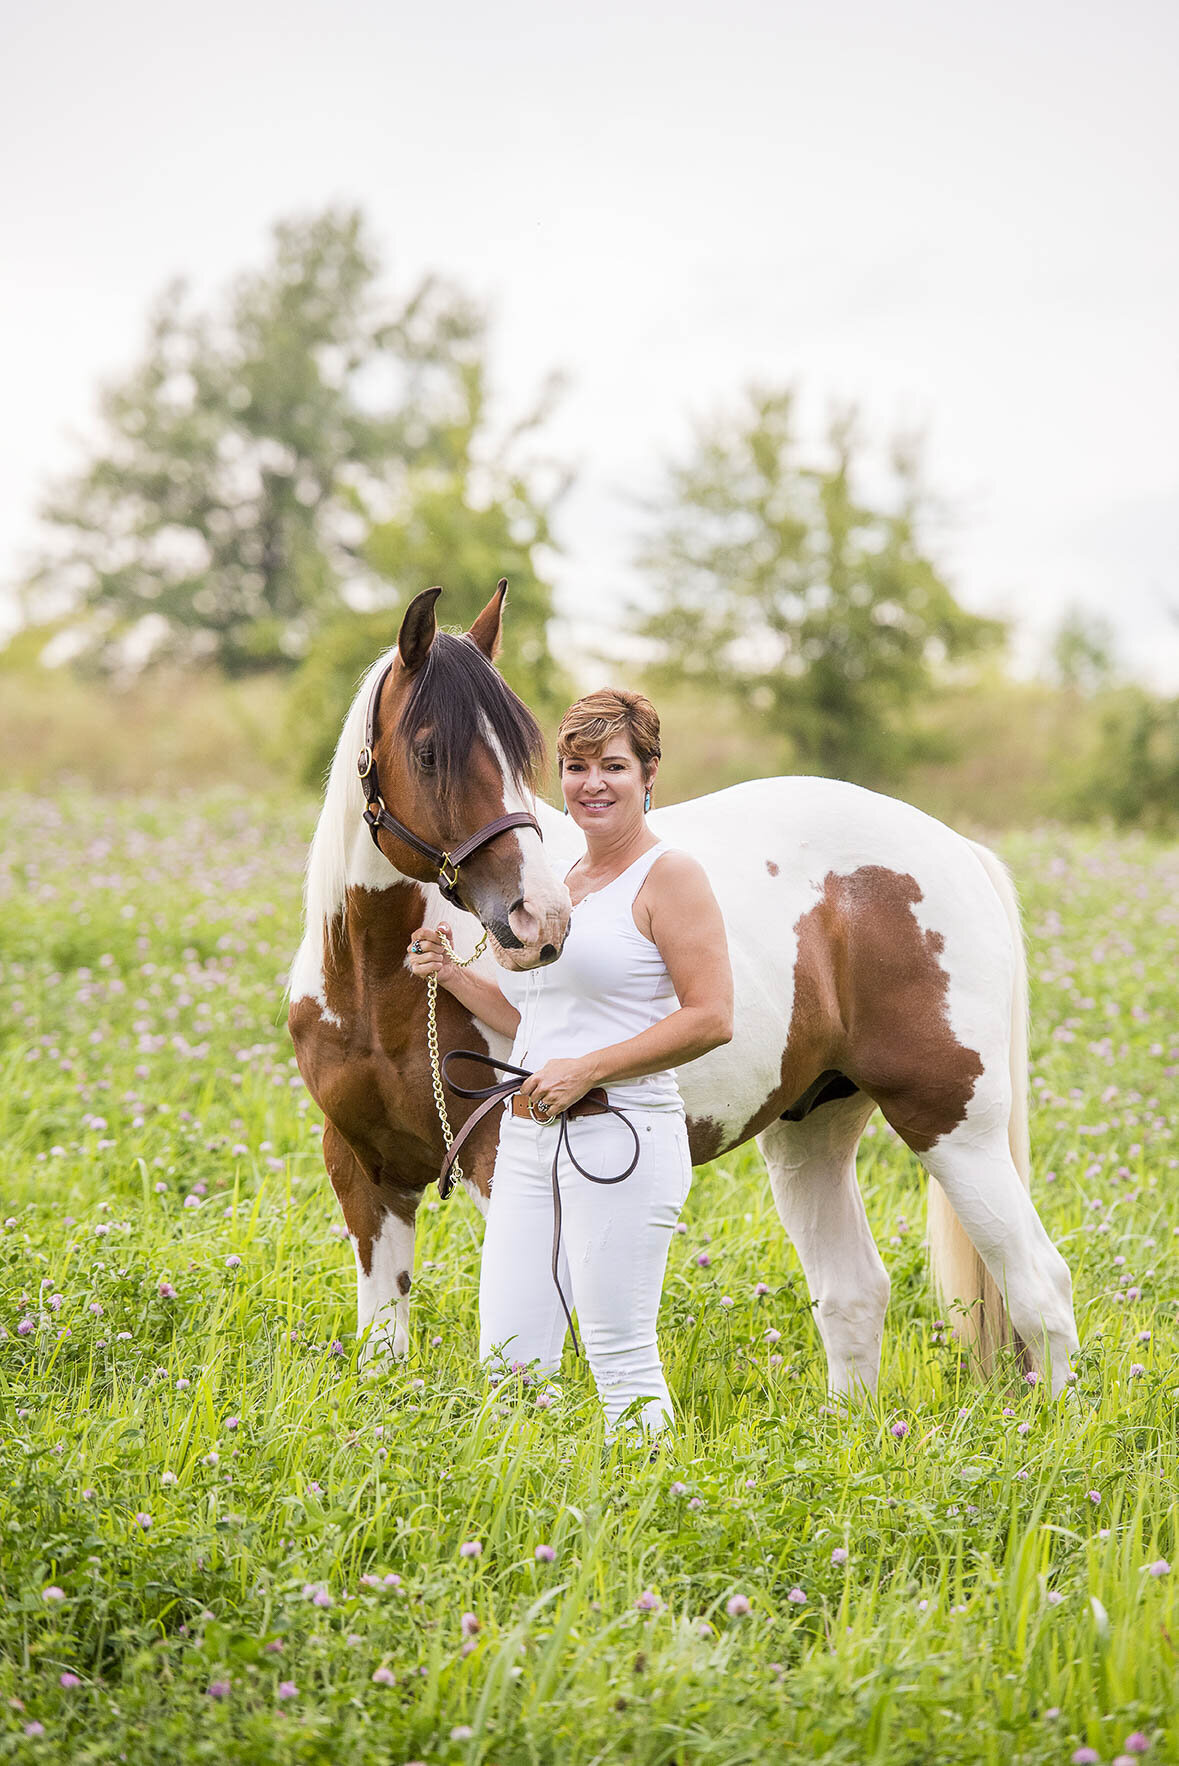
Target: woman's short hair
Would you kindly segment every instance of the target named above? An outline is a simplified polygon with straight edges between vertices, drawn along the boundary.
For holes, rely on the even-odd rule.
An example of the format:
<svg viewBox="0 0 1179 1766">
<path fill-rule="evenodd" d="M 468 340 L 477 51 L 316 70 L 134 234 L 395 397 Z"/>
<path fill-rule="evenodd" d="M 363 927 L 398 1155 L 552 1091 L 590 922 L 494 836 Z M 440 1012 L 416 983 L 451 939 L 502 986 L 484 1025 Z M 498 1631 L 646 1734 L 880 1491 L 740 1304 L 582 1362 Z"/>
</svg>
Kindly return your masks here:
<svg viewBox="0 0 1179 1766">
<path fill-rule="evenodd" d="M 590 759 L 599 756 L 613 737 L 624 735 L 638 758 L 644 773 L 661 757 L 659 716 L 650 701 L 641 694 L 623 689 L 604 688 L 578 699 L 564 714 L 557 733 L 557 752 L 560 763 L 566 758 Z"/>
</svg>

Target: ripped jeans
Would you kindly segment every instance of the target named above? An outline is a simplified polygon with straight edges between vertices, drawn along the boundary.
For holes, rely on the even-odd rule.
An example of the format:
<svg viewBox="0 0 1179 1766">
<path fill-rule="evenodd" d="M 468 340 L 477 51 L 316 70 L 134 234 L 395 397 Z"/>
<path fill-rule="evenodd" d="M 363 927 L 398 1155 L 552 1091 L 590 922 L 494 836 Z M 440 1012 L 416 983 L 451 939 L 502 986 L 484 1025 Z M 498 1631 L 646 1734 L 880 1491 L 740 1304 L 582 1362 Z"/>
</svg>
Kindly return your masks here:
<svg viewBox="0 0 1179 1766">
<path fill-rule="evenodd" d="M 654 1433 L 674 1419 L 656 1341 L 657 1316 L 671 1237 L 690 1187 L 692 1172 L 684 1114 L 678 1110 L 626 1109 L 640 1139 L 639 1165 L 626 1181 L 607 1188 L 591 1184 L 564 1161 L 559 1172 L 563 1219 L 560 1276 L 562 1291 L 578 1318 L 579 1332 L 611 1430 L 635 1399 L 644 1399 L 640 1424 Z M 486 1224 L 480 1278 L 480 1356 L 493 1370 L 537 1361 L 543 1374 L 558 1368 L 568 1327 L 552 1277 L 553 1206 L 550 1174 L 556 1129 L 504 1114 Z M 568 1132 L 578 1160 L 592 1173 L 611 1174 L 625 1168 L 633 1153 L 633 1141 L 624 1124 L 609 1115 L 571 1120 Z"/>
</svg>

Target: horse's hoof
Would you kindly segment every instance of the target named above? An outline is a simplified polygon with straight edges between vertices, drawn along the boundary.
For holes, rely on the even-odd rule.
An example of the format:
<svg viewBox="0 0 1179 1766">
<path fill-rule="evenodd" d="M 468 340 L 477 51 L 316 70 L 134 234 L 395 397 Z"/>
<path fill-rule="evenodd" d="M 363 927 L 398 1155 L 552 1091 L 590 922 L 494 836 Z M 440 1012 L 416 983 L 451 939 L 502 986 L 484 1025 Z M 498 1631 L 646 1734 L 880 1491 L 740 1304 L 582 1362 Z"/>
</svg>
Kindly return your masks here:
<svg viewBox="0 0 1179 1766">
<path fill-rule="evenodd" d="M 365 1377 L 376 1377 L 392 1371 L 394 1364 L 407 1360 L 409 1345 L 407 1332 L 398 1331 L 391 1337 L 383 1333 L 370 1337 L 362 1350 L 360 1360 L 360 1370 Z"/>
</svg>

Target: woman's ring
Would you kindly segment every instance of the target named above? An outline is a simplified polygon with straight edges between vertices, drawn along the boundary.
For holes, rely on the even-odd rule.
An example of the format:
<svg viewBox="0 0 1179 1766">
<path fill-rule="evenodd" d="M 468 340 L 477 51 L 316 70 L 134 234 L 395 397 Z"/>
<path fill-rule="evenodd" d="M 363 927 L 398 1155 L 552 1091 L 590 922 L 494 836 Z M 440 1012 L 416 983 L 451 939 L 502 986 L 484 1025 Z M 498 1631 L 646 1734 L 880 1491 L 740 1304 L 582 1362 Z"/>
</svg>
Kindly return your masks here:
<svg viewBox="0 0 1179 1766">
<path fill-rule="evenodd" d="M 419 941 L 415 940 L 410 947 L 412 954 L 421 954 L 422 947 Z"/>
</svg>

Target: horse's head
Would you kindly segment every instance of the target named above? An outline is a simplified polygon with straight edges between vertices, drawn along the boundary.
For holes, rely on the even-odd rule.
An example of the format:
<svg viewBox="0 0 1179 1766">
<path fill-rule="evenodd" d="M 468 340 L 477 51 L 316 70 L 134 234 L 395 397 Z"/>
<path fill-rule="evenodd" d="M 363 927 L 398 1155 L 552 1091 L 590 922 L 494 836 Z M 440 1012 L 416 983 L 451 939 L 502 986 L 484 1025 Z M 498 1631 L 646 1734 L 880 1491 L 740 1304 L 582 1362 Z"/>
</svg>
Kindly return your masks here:
<svg viewBox="0 0 1179 1766">
<path fill-rule="evenodd" d="M 492 666 L 499 644 L 506 580 L 502 583 L 464 637 L 437 632 L 434 607 L 440 588 L 426 590 L 413 599 L 404 617 L 393 662 L 372 689 L 365 746 L 358 763 L 367 803 L 366 818 L 380 850 L 400 872 L 421 881 L 439 882 L 444 894 L 483 921 L 503 966 L 522 971 L 550 962 L 560 953 L 571 919 L 568 890 L 548 870 L 533 815 L 535 787 L 543 761 L 543 738 L 537 722 Z"/>
</svg>

